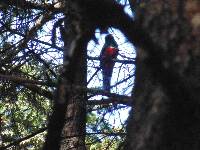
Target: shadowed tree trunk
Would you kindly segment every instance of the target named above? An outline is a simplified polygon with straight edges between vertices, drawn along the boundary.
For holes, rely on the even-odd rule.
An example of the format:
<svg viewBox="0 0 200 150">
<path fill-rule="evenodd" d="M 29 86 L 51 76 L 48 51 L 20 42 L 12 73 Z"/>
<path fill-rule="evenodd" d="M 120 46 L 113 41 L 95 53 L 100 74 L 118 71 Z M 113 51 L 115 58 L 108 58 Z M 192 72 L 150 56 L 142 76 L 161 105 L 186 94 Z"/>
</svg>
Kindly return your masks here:
<svg viewBox="0 0 200 150">
<path fill-rule="evenodd" d="M 66 13 L 70 12 L 72 8 L 77 11 L 67 16 L 64 22 L 64 28 L 61 27 L 62 36 L 64 43 L 64 57 L 63 66 L 58 84 L 57 90 L 54 101 L 54 110 L 49 122 L 49 128 L 47 137 L 44 149 L 49 150 L 54 150 L 59 149 L 64 150 L 73 149 L 82 150 L 86 149 L 85 146 L 85 136 L 86 128 L 85 130 L 86 120 L 86 102 L 87 100 L 85 92 L 75 90 L 74 86 L 81 86 L 82 88 L 86 88 L 87 78 L 86 79 L 87 71 L 86 55 L 87 53 L 86 48 L 90 37 L 89 32 L 84 30 L 82 24 L 81 20 L 78 15 L 79 15 L 76 6 L 72 6 L 72 2 L 67 3 L 67 0 L 65 4 L 66 6 Z"/>
<path fill-rule="evenodd" d="M 85 149 L 85 141 L 86 107 L 86 94 L 81 92 L 77 92 L 73 87 L 76 85 L 80 85 L 82 88 L 86 87 L 86 51 L 83 50 L 86 49 L 86 44 L 84 44 L 88 42 L 83 39 L 78 39 L 76 48 L 75 46 L 74 62 L 68 62 L 68 54 L 66 54 L 68 49 L 65 49 L 64 54 L 65 55 L 63 68 L 61 72 L 60 78 L 58 83 L 58 87 L 56 92 L 55 99 L 54 110 L 50 120 L 49 126 L 49 130 L 47 138 L 46 149 L 51 150 L 59 149 L 59 146 L 61 150 L 68 149 Z M 63 42 L 67 43 L 70 41 L 65 41 Z M 74 37 L 73 33 L 70 34 Z"/>
<path fill-rule="evenodd" d="M 65 120 L 62 132 L 61 148 L 59 149 L 66 150 L 71 149 L 84 150 L 85 148 L 85 136 L 86 114 L 86 93 L 84 92 L 79 92 L 74 89 L 73 90 L 73 86 L 77 86 L 86 87 L 87 80 L 86 75 L 87 68 L 86 63 L 86 52 L 85 50 L 87 45 L 86 44 L 87 42 L 86 37 L 80 37 L 86 39 L 78 39 L 77 46 L 75 50 L 74 58 L 74 62 L 71 62 L 70 67 L 64 65 L 67 69 L 67 70 L 63 72 L 63 83 L 64 88 L 67 93 L 63 96 L 67 99 L 67 103 L 65 115 Z M 68 58 L 64 58 L 64 64 L 66 60 L 67 61 Z"/>
<path fill-rule="evenodd" d="M 147 2 L 141 2 L 137 7 L 136 18 L 135 22 L 139 25 L 146 35 L 142 48 L 138 46 L 136 77 L 135 88 L 133 92 L 134 102 L 133 109 L 130 114 L 127 130 L 128 134 L 123 149 L 138 150 L 196 150 L 200 149 L 200 92 L 200 47 L 199 43 L 200 37 L 200 24 L 199 9 L 200 5 L 199 1 L 185 0 L 162 1 L 158 0 L 151 0 Z"/>
</svg>

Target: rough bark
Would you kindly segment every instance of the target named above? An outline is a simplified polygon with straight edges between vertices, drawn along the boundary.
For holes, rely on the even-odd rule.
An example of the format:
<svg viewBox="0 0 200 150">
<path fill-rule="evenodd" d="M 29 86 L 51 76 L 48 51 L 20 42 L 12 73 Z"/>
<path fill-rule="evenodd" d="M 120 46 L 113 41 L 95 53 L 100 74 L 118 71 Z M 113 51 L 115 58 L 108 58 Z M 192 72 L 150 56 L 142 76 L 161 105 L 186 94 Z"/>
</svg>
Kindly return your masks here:
<svg viewBox="0 0 200 150">
<path fill-rule="evenodd" d="M 56 149 L 66 150 L 71 149 L 82 150 L 86 149 L 85 146 L 85 137 L 86 113 L 86 92 L 78 92 L 74 89 L 74 85 L 79 86 L 86 88 L 87 79 L 86 76 L 87 72 L 86 59 L 86 51 L 85 51 L 88 42 L 91 37 L 90 32 L 93 31 L 92 29 L 88 30 L 84 28 L 84 23 L 82 22 L 82 18 L 79 13 L 80 8 L 74 3 L 69 0 L 62 4 L 66 7 L 65 13 L 68 14 L 64 23 L 64 27 L 62 29 L 62 36 L 64 43 L 64 56 L 63 67 L 58 84 L 57 91 L 55 96 L 53 112 L 51 117 L 49 121 L 47 138 L 44 147 L 45 150 L 58 150 Z"/>
<path fill-rule="evenodd" d="M 62 132 L 62 137 L 60 150 L 64 150 L 72 149 L 81 150 L 87 149 L 85 147 L 85 139 L 86 111 L 86 101 L 87 101 L 85 92 L 78 92 L 74 89 L 69 87 L 68 85 L 74 85 L 81 86 L 86 88 L 87 79 L 86 76 L 87 72 L 86 59 L 86 52 L 85 50 L 87 46 L 88 38 L 89 36 L 84 33 L 83 32 L 82 34 L 83 30 L 74 32 L 74 27 L 71 27 L 70 31 L 67 38 L 66 46 L 67 50 L 70 50 L 75 46 L 71 61 L 69 63 L 69 52 L 64 53 L 64 67 L 66 67 L 66 71 L 65 69 L 63 75 L 64 80 L 68 82 L 67 85 L 68 86 L 66 91 L 68 91 L 67 95 L 67 106 L 65 114 L 65 121 Z M 70 34 L 70 38 L 72 37 L 72 43 L 69 38 L 69 36 Z M 76 27 L 77 25 L 82 22 L 77 22 Z"/>
<path fill-rule="evenodd" d="M 197 91 L 200 91 L 200 44 L 199 46 L 200 32 L 199 9 L 200 5 L 199 1 L 193 0 L 175 0 L 171 1 L 159 0 L 151 0 L 147 2 L 142 1 L 137 8 L 136 17 L 135 21 L 141 28 L 147 36 L 143 37 L 145 42 L 143 47 L 138 47 L 135 87 L 133 93 L 134 100 L 133 109 L 130 114 L 127 130 L 128 135 L 122 149 L 139 150 L 189 150 L 196 150 L 200 149 L 200 110 L 200 93 Z"/>
</svg>

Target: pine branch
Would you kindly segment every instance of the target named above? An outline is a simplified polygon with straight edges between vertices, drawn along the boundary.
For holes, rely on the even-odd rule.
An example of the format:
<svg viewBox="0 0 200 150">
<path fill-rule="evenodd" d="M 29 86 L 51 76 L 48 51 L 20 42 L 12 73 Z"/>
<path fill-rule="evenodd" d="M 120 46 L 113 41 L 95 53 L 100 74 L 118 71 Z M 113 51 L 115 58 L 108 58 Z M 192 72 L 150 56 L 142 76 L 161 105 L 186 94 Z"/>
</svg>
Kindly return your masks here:
<svg viewBox="0 0 200 150">
<path fill-rule="evenodd" d="M 18 8 L 25 9 L 23 8 L 29 9 L 44 10 L 56 12 L 60 11 L 61 6 L 59 7 L 58 8 L 56 4 L 46 4 L 48 3 L 43 4 L 35 2 L 33 2 L 25 0 L 1 0 L 0 3 L 0 5 L 8 6 L 9 5 L 14 6 Z"/>
<path fill-rule="evenodd" d="M 23 85 L 26 84 L 34 84 L 48 86 L 54 87 L 55 85 L 54 83 L 50 83 L 50 84 L 46 82 L 42 81 L 34 80 L 23 77 L 21 77 L 14 75 L 10 75 L 0 74 L 0 80 L 7 80 L 12 81 L 16 83 L 23 84 Z"/>
<path fill-rule="evenodd" d="M 27 43 L 31 40 L 35 38 L 34 37 L 38 34 L 36 34 L 39 29 L 42 28 L 43 25 L 49 21 L 54 18 L 53 15 L 53 13 L 48 13 L 50 12 L 46 13 L 45 13 L 35 21 L 35 25 L 28 31 L 27 32 L 25 37 L 19 45 L 18 47 L 21 49 L 21 48 L 23 49 L 27 47 Z"/>
<path fill-rule="evenodd" d="M 25 137 L 18 139 L 15 141 L 5 146 L 1 147 L 0 146 L 0 150 L 5 150 L 13 146 L 19 145 L 20 143 L 33 137 L 47 130 L 47 127 L 43 127 L 45 128 L 42 128 L 35 132 Z"/>
<path fill-rule="evenodd" d="M 4 75 L 0 74 L 0 78 L 2 78 L 4 80 L 8 80 L 16 83 L 23 86 L 28 89 L 32 91 L 51 100 L 53 99 L 53 95 L 52 92 L 51 92 L 47 90 L 43 89 L 40 87 L 34 84 L 42 85 L 46 85 L 48 84 L 40 81 L 34 80 L 32 80 L 24 78 L 11 75 Z"/>
<path fill-rule="evenodd" d="M 24 38 L 26 37 L 26 35 L 22 33 L 17 31 L 18 30 L 12 29 L 5 24 L 1 21 L 0 22 L 2 26 L 3 27 L 7 28 L 5 29 L 14 34 L 16 34 Z M 44 41 L 42 41 L 38 39 L 34 39 L 36 38 L 32 39 L 33 41 L 46 45 L 52 47 L 50 48 L 54 48 L 60 51 L 63 51 L 63 49 L 57 46 Z"/>
<path fill-rule="evenodd" d="M 33 80 L 25 78 L 12 75 L 6 75 L 0 74 L 0 78 L 4 80 L 8 80 L 24 86 L 30 90 L 39 94 L 42 96 L 47 97 L 45 98 L 53 99 L 53 97 L 52 92 L 45 90 L 35 85 L 36 84 L 40 85 L 49 86 L 47 83 L 41 81 Z M 103 90 L 94 89 L 90 88 L 85 88 L 81 86 L 75 85 L 71 86 L 68 86 L 68 88 L 72 88 L 73 90 L 78 91 L 85 92 L 97 95 L 102 95 L 107 96 L 112 98 L 106 102 L 102 101 L 102 104 L 109 103 L 118 102 L 123 104 L 130 105 L 130 103 L 131 97 L 117 94 L 108 92 Z M 95 105 L 95 103 L 98 105 L 101 103 L 97 102 L 93 101 L 95 102 L 90 102 L 87 104 L 91 105 Z M 57 86 L 53 83 L 51 83 L 51 87 L 52 86 Z"/>
</svg>

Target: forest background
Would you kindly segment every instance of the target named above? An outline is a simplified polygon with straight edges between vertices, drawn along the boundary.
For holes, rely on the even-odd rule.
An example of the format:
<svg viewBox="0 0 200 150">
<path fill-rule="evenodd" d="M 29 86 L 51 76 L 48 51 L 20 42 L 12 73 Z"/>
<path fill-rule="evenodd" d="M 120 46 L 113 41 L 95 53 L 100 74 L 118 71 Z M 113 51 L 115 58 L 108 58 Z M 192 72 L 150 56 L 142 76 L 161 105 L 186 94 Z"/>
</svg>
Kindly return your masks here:
<svg viewBox="0 0 200 150">
<path fill-rule="evenodd" d="M 1 149 L 44 149 L 49 150 L 64 149 L 110 149 L 151 150 L 162 149 L 199 150 L 200 130 L 200 119 L 199 104 L 200 94 L 200 14 L 199 10 L 200 4 L 199 0 L 174 0 L 170 1 L 160 0 L 121 1 L 107 0 L 39 0 L 35 1 L 29 0 L 0 0 L 0 80 L 0 127 Z M 113 27 L 123 33 L 127 40 L 136 47 L 136 57 L 120 57 L 116 60 L 116 64 L 122 64 L 117 66 L 119 74 L 124 74 L 123 79 L 115 80 L 112 92 L 107 92 L 97 88 L 86 86 L 90 80 L 87 76 L 91 77 L 91 81 L 97 79 L 101 80 L 96 73 L 87 68 L 99 69 L 91 62 L 98 61 L 98 57 L 88 56 L 87 46 L 90 39 L 96 44 L 99 40 L 94 31 L 104 34 Z M 117 127 L 113 126 L 105 116 L 108 114 L 116 116 L 116 111 L 127 107 L 131 107 L 128 120 Z M 128 2 L 135 17 L 131 17 L 124 12 L 124 8 Z M 132 89 L 130 95 L 124 92 L 128 89 Z M 100 95 L 101 99 L 97 99 L 96 95 Z M 127 50 L 123 49 L 122 56 Z M 129 69 L 133 64 L 137 66 Z"/>
</svg>

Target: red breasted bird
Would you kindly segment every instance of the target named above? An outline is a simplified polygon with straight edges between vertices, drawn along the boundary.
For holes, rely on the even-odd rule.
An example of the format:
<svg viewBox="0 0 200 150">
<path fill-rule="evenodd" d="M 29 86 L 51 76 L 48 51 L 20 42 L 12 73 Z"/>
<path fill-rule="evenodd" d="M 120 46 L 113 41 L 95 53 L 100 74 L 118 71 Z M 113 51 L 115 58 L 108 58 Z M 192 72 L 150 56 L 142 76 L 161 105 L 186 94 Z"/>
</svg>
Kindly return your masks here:
<svg viewBox="0 0 200 150">
<path fill-rule="evenodd" d="M 114 63 L 114 59 L 116 59 L 118 54 L 118 46 L 116 42 L 111 34 L 110 34 L 105 37 L 105 43 L 101 51 L 100 58 L 100 66 L 102 70 L 103 80 L 103 89 L 107 91 L 110 91 L 111 86 L 110 84 L 113 70 L 115 62 Z"/>
</svg>

